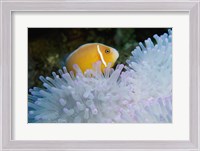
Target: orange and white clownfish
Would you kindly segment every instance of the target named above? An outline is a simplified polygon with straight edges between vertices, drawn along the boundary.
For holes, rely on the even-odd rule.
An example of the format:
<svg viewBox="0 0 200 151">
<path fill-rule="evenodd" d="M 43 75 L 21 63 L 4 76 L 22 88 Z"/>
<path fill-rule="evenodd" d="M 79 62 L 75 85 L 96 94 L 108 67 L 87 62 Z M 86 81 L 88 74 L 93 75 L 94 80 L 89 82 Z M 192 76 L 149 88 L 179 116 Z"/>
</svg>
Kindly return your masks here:
<svg viewBox="0 0 200 151">
<path fill-rule="evenodd" d="M 75 64 L 77 64 L 79 66 L 83 73 L 88 69 L 92 69 L 92 66 L 94 62 L 100 61 L 102 62 L 101 66 L 101 70 L 104 71 L 104 70 L 108 65 L 108 63 L 111 63 L 111 67 L 114 65 L 119 56 L 119 54 L 117 50 L 109 46 L 99 43 L 87 43 L 89 44 L 85 44 L 79 47 L 74 51 L 70 54 L 66 60 L 66 66 L 68 71 L 74 71 L 73 66 Z"/>
</svg>

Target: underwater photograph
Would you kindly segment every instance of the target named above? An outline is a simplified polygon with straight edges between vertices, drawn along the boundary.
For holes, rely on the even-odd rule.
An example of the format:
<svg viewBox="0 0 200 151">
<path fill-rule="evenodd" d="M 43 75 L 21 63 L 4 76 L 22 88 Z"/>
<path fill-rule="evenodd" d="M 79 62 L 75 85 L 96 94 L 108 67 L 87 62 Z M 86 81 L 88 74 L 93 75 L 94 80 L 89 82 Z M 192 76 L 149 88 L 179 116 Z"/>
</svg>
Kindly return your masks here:
<svg viewBox="0 0 200 151">
<path fill-rule="evenodd" d="M 28 118 L 28 123 L 172 123 L 172 32 L 172 28 L 28 28 Z"/>
</svg>

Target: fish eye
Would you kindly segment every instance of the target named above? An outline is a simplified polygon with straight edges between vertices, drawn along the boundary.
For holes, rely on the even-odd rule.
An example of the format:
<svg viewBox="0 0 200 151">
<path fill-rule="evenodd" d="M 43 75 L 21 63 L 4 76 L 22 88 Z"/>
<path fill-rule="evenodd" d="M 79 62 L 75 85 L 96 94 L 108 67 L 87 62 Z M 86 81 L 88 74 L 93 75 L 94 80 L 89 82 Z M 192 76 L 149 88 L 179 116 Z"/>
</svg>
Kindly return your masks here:
<svg viewBox="0 0 200 151">
<path fill-rule="evenodd" d="M 111 50 L 107 49 L 106 48 L 105 53 L 109 54 L 107 53 L 110 53 L 110 51 Z"/>
</svg>

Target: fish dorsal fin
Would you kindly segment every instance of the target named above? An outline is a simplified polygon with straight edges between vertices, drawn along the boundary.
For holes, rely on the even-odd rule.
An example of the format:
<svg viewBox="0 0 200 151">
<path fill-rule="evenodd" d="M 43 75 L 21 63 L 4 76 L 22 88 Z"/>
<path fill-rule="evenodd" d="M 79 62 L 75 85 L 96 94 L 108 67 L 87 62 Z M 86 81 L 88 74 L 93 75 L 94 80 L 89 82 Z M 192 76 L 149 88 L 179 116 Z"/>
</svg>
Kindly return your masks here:
<svg viewBox="0 0 200 151">
<path fill-rule="evenodd" d="M 106 68 L 107 66 L 107 65 L 104 59 L 102 52 L 100 51 L 100 47 L 101 46 L 97 45 L 97 50 L 100 56 L 102 62 L 105 66 Z"/>
</svg>

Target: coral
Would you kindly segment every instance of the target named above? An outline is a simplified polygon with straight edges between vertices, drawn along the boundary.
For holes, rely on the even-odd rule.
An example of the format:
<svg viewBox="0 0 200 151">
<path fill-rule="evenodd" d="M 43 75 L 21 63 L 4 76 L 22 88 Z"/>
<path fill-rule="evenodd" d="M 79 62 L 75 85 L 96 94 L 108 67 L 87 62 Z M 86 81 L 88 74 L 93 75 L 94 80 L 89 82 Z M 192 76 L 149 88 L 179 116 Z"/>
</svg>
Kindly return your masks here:
<svg viewBox="0 0 200 151">
<path fill-rule="evenodd" d="M 98 62 L 93 65 L 93 69 L 89 69 L 84 73 L 82 73 L 78 66 L 74 64 L 75 74 L 67 71 L 65 67 L 61 70 L 59 70 L 59 74 L 52 72 L 53 78 L 40 76 L 40 79 L 43 83 L 44 88 L 35 87 L 29 90 L 29 120 L 33 122 L 57 122 L 80 123 L 86 123 L 90 122 L 95 123 L 121 123 L 125 122 L 138 123 L 152 123 L 161 122 L 163 123 L 172 121 L 172 33 L 169 29 L 169 34 L 165 34 L 161 36 L 155 35 L 156 44 L 153 43 L 150 38 L 145 41 L 146 47 L 141 43 L 132 53 L 132 55 L 127 62 L 127 66 L 120 64 L 114 69 L 109 66 L 105 69 L 104 73 L 102 73 L 100 67 L 102 62 Z"/>
</svg>

